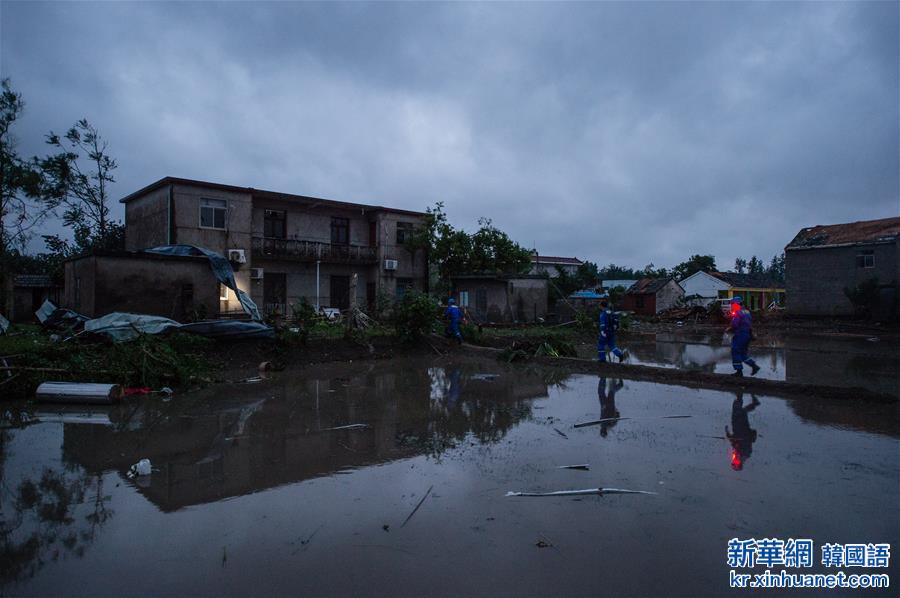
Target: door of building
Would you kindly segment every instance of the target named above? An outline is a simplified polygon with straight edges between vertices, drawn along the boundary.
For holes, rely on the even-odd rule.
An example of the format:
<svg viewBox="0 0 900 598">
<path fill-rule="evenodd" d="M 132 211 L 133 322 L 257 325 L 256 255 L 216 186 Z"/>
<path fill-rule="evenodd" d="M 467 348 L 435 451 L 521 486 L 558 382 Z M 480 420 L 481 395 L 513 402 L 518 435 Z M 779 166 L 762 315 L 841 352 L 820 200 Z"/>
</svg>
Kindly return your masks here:
<svg viewBox="0 0 900 598">
<path fill-rule="evenodd" d="M 273 273 L 266 271 L 263 280 L 263 287 L 264 311 L 267 313 L 277 312 L 281 314 L 286 314 L 286 273 Z"/>
<path fill-rule="evenodd" d="M 376 308 L 376 286 L 374 282 L 369 282 L 366 286 L 366 296 L 367 310 L 370 315 L 374 315 Z"/>
<path fill-rule="evenodd" d="M 349 308 L 349 276 L 336 276 L 332 275 L 330 278 L 330 307 L 332 307 L 344 310 Z"/>
</svg>

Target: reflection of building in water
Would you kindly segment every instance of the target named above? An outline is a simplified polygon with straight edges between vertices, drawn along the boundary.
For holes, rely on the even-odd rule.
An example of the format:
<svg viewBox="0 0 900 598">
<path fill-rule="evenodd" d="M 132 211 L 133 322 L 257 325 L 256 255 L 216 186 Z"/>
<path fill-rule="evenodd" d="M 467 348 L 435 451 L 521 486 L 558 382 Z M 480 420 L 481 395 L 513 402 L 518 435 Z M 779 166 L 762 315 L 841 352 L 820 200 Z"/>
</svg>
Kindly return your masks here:
<svg viewBox="0 0 900 598">
<path fill-rule="evenodd" d="M 228 388 L 229 397 L 214 396 L 223 390 L 210 390 L 203 399 L 182 408 L 177 402 L 157 403 L 155 408 L 130 416 L 119 414 L 117 426 L 65 424 L 63 450 L 67 459 L 83 464 L 88 470 L 125 469 L 141 458 L 149 458 L 155 468 L 149 484 L 139 490 L 161 509 L 168 511 L 322 476 L 352 468 L 422 454 L 438 452 L 470 433 L 487 442 L 502 438 L 508 430 L 530 414 L 530 406 L 524 399 L 547 395 L 546 385 L 506 373 L 492 379 L 475 379 L 463 369 L 442 374 L 448 389 L 451 382 L 458 387 L 453 408 L 445 411 L 433 409 L 435 379 L 423 369 L 391 370 L 349 377 L 320 380 L 284 376 L 264 387 L 253 385 Z M 356 423 L 368 424 L 366 429 L 329 430 Z"/>
<path fill-rule="evenodd" d="M 848 387 L 862 387 L 900 397 L 900 384 L 897 373 L 900 369 L 900 348 L 882 342 L 876 343 L 864 341 L 850 342 L 845 339 L 837 340 L 823 338 L 815 340 L 808 348 L 800 346 L 790 346 L 785 352 L 786 381 L 796 383 Z"/>
</svg>

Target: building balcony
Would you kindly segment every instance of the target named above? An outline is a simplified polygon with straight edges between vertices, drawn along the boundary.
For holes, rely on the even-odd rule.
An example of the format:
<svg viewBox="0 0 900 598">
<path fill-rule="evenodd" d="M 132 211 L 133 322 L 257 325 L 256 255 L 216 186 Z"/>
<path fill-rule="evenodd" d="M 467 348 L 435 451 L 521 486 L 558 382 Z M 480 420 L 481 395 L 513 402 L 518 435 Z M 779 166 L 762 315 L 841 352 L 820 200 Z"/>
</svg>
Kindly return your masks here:
<svg viewBox="0 0 900 598">
<path fill-rule="evenodd" d="M 377 263 L 376 247 L 338 244 L 292 239 L 287 239 L 253 236 L 252 241 L 252 255 L 254 259 L 274 259 L 312 262 L 370 264 Z"/>
</svg>

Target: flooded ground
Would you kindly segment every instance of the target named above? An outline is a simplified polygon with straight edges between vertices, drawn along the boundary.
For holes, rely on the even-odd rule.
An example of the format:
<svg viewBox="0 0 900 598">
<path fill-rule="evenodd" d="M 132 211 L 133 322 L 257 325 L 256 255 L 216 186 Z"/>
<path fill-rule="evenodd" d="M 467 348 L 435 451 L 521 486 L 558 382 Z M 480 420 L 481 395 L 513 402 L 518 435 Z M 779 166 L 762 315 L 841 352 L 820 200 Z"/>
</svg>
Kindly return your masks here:
<svg viewBox="0 0 900 598">
<path fill-rule="evenodd" d="M 731 538 L 812 538 L 816 544 L 816 563 L 823 542 L 900 542 L 900 439 L 897 406 L 742 395 L 580 375 L 565 378 L 551 370 L 506 366 L 493 361 L 420 358 L 319 366 L 277 374 L 262 383 L 215 387 L 169 400 L 141 398 L 108 410 L 8 409 L 2 431 L 2 593 L 6 595 L 566 595 L 720 595 L 728 592 L 727 541 Z M 611 486 L 656 494 L 536 498 L 504 496 L 509 491 L 557 491 Z M 129 480 L 125 471 L 141 457 L 152 460 L 153 475 Z M 578 422 L 610 417 L 623 419 L 575 429 Z M 898 573 L 894 558 L 889 569 L 849 571 Z M 590 471 L 558 468 L 589 463 Z"/>
<path fill-rule="evenodd" d="M 769 335 L 751 343 L 751 354 L 760 367 L 758 377 L 795 383 L 850 387 L 860 387 L 900 397 L 900 343 L 862 338 L 832 337 L 805 335 Z M 734 371 L 731 364 L 730 337 L 723 335 L 669 332 L 652 335 L 623 333 L 618 344 L 629 349 L 633 364 L 705 371 L 709 373 L 729 374 Z M 579 351 L 580 356 L 595 358 L 596 352 L 593 346 L 583 345 Z"/>
</svg>

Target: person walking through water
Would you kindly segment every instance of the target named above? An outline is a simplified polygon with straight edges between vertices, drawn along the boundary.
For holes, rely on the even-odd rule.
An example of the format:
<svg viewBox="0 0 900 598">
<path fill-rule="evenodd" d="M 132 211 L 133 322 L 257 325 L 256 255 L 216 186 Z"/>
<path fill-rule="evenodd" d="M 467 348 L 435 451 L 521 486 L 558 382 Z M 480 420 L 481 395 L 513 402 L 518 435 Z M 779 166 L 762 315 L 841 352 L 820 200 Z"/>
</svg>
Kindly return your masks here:
<svg viewBox="0 0 900 598">
<path fill-rule="evenodd" d="M 742 469 L 745 461 L 751 456 L 753 443 L 757 440 L 757 431 L 750 427 L 748 413 L 756 408 L 760 403 L 756 397 L 752 395 L 751 405 L 743 406 L 743 392 L 737 392 L 732 407 L 732 414 L 731 419 L 732 431 L 725 425 L 725 434 L 732 446 L 731 457 L 731 468 L 737 471 Z"/>
<path fill-rule="evenodd" d="M 460 344 L 462 344 L 462 338 L 460 330 L 460 322 L 462 318 L 462 313 L 458 306 L 456 306 L 454 298 L 450 298 L 448 301 L 448 306 L 445 312 L 445 316 L 449 322 L 446 331 L 446 336 L 449 338 L 453 338 Z"/>
<path fill-rule="evenodd" d="M 749 311 L 744 308 L 741 296 L 734 296 L 731 301 L 732 309 L 730 325 L 726 332 L 732 332 L 731 350 L 733 367 L 735 371 L 733 375 L 739 377 L 743 376 L 743 363 L 751 366 L 751 375 L 756 375 L 760 368 L 749 355 L 749 345 L 753 338 L 752 329 L 752 317 Z"/>
<path fill-rule="evenodd" d="M 598 342 L 597 346 L 599 362 L 604 363 L 607 359 L 607 352 L 609 351 L 618 358 L 619 362 L 625 361 L 628 357 L 628 350 L 623 351 L 617 348 L 615 342 L 615 336 L 618 329 L 618 318 L 610 308 L 607 300 L 603 299 L 600 303 L 601 308 L 598 319 Z"/>
</svg>

